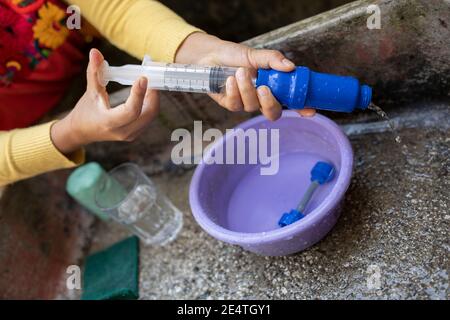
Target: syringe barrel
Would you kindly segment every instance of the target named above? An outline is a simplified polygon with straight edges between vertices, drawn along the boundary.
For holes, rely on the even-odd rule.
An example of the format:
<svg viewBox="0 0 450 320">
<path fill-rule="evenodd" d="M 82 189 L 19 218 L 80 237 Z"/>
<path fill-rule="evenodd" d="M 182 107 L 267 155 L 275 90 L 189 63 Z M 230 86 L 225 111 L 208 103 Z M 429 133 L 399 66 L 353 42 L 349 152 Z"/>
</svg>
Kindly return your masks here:
<svg viewBox="0 0 450 320">
<path fill-rule="evenodd" d="M 112 67 L 105 61 L 100 77 L 101 83 L 106 86 L 109 81 L 113 81 L 126 85 L 131 85 L 140 77 L 144 76 L 148 78 L 148 87 L 153 89 L 171 91 L 207 93 L 218 93 L 223 92 L 228 77 L 235 75 L 237 68 L 214 66 L 201 66 L 165 63 L 151 62 L 144 65 L 128 65 L 117 67 Z"/>
</svg>

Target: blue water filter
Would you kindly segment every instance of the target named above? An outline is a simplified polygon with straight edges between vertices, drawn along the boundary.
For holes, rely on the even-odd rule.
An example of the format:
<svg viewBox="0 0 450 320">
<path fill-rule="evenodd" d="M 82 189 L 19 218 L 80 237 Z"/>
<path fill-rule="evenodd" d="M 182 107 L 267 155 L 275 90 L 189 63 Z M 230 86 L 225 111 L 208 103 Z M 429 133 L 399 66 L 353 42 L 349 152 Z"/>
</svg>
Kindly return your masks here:
<svg viewBox="0 0 450 320">
<path fill-rule="evenodd" d="M 351 112 L 357 109 L 365 110 L 370 104 L 372 97 L 372 88 L 366 85 L 361 85 L 359 81 L 354 77 L 333 75 L 315 72 L 306 67 L 298 67 L 293 72 L 283 72 L 270 69 L 259 69 L 256 84 L 257 87 L 264 85 L 269 87 L 276 98 L 281 104 L 291 109 L 302 109 L 305 107 L 312 107 L 317 109 L 341 112 Z"/>
</svg>

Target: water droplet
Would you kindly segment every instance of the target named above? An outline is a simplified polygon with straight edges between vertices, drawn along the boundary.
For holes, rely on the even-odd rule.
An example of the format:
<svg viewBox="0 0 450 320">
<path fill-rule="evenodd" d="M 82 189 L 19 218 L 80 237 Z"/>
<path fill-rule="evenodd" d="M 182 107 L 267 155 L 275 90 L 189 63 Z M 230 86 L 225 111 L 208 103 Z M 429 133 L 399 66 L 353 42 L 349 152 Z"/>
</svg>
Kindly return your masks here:
<svg viewBox="0 0 450 320">
<path fill-rule="evenodd" d="M 396 126 L 394 122 L 390 119 L 385 111 L 378 106 L 373 103 L 371 103 L 368 108 L 368 109 L 373 111 L 377 113 L 377 115 L 386 120 L 391 131 L 395 136 L 394 141 L 398 144 L 402 144 L 402 148 L 401 150 L 406 159 L 408 160 L 408 153 L 409 155 L 408 149 L 406 145 L 402 143 L 402 139 L 398 134 Z"/>
</svg>

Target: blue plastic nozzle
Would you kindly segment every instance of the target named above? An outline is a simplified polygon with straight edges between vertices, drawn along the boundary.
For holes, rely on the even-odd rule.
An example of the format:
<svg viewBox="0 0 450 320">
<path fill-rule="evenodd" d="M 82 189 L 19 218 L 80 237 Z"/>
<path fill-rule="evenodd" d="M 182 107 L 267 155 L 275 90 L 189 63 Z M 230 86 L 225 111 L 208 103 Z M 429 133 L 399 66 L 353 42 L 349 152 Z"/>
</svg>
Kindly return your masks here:
<svg viewBox="0 0 450 320">
<path fill-rule="evenodd" d="M 316 164 L 311 171 L 311 180 L 312 182 L 316 181 L 321 185 L 330 181 L 334 178 L 334 176 L 335 170 L 333 165 L 326 162 L 317 162 Z"/>
<path fill-rule="evenodd" d="M 306 216 L 299 211 L 295 209 L 293 209 L 288 213 L 284 213 L 278 223 L 280 227 L 284 227 L 289 225 L 304 218 Z"/>
<path fill-rule="evenodd" d="M 291 109 L 303 109 L 305 106 L 323 110 L 342 112 L 351 112 L 357 109 L 365 110 L 370 104 L 372 97 L 372 88 L 366 85 L 360 85 L 359 81 L 353 77 L 319 73 L 312 71 L 306 67 L 297 67 L 293 72 L 283 72 L 270 69 L 259 69 L 256 84 L 257 87 L 264 85 L 269 87 L 276 98 L 281 104 Z"/>
<path fill-rule="evenodd" d="M 292 209 L 289 213 L 284 213 L 278 223 L 280 227 L 284 227 L 294 223 L 304 218 L 306 215 L 303 213 L 307 205 L 311 199 L 314 193 L 318 186 L 329 182 L 333 180 L 335 173 L 335 169 L 333 165 L 329 163 L 325 162 L 317 162 L 311 171 L 311 183 L 304 195 L 301 201 L 298 205 L 296 209 Z"/>
</svg>

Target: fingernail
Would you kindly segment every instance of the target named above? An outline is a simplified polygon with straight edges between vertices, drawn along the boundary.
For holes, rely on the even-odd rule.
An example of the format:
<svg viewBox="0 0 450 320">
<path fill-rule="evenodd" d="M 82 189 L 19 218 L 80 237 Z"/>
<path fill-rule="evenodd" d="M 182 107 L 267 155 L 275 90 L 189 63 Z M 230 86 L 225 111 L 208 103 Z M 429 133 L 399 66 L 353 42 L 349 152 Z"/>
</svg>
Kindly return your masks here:
<svg viewBox="0 0 450 320">
<path fill-rule="evenodd" d="M 268 96 L 269 92 L 269 91 L 268 87 L 264 86 L 259 86 L 261 87 L 258 87 L 257 91 L 259 95 L 263 97 Z"/>
<path fill-rule="evenodd" d="M 147 89 L 148 81 L 146 77 L 141 77 L 139 81 L 139 84 L 142 89 Z"/>
<path fill-rule="evenodd" d="M 235 80 L 234 80 L 235 78 L 230 76 L 230 77 L 227 78 L 225 85 L 225 89 L 228 93 L 230 91 L 233 85 Z"/>
<path fill-rule="evenodd" d="M 310 108 L 306 108 L 304 109 L 298 110 L 299 114 L 303 117 L 313 117 L 316 113 L 315 109 Z"/>
<path fill-rule="evenodd" d="M 294 67 L 295 65 L 294 63 L 289 60 L 285 58 L 285 59 L 282 60 L 282 63 L 287 66 L 290 67 Z"/>
<path fill-rule="evenodd" d="M 243 68 L 239 68 L 235 75 L 237 79 L 242 80 L 245 78 L 245 72 Z"/>
<path fill-rule="evenodd" d="M 91 49 L 89 55 L 89 59 L 92 60 L 94 55 L 94 49 Z"/>
</svg>

